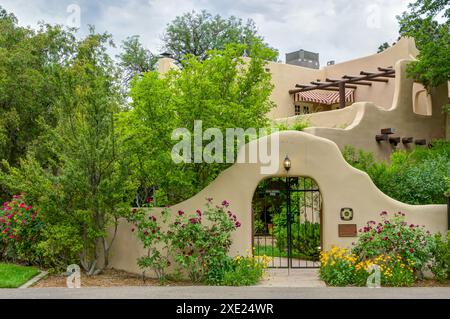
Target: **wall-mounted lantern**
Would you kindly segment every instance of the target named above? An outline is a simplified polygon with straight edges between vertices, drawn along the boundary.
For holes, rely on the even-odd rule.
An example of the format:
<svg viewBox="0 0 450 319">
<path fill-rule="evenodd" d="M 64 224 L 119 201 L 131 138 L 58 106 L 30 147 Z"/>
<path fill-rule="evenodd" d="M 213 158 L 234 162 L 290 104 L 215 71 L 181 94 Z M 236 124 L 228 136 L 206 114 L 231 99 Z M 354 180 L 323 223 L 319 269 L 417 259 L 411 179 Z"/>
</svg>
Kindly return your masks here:
<svg viewBox="0 0 450 319">
<path fill-rule="evenodd" d="M 291 161 L 288 156 L 287 154 L 286 156 L 283 163 L 284 169 L 288 172 L 291 167 Z"/>
</svg>

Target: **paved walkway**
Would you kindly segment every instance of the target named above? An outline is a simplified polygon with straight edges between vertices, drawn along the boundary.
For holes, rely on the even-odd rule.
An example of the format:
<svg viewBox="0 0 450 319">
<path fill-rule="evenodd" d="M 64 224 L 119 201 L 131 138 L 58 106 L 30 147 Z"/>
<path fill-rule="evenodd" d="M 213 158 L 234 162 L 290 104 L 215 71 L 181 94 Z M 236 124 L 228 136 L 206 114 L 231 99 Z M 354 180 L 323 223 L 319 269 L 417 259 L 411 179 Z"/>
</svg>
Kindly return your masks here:
<svg viewBox="0 0 450 319">
<path fill-rule="evenodd" d="M 325 283 L 319 279 L 318 274 L 319 269 L 311 269 L 269 269 L 267 276 L 258 286 L 263 287 L 326 287 Z"/>
<path fill-rule="evenodd" d="M 23 289 L 0 289 L 0 299 L 96 299 L 110 299 L 114 298 L 125 299 L 170 299 L 174 298 L 181 299 L 313 299 L 317 298 L 330 299 L 365 299 L 369 298 L 380 299 L 426 299 L 430 298 L 437 299 L 450 299 L 450 288 L 381 288 L 377 289 L 363 288 L 312 288 L 290 287 L 237 287 L 185 286 L 183 287 L 131 287 L 109 288 L 83 288 L 79 289 L 57 288 Z"/>
</svg>

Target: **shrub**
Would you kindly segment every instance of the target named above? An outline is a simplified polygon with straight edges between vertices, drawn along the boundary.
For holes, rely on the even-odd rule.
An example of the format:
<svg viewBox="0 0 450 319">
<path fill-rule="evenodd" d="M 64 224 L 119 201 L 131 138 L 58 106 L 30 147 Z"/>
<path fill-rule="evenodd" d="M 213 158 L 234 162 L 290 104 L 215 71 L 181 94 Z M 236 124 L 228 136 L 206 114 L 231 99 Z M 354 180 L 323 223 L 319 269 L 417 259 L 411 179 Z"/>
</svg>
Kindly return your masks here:
<svg viewBox="0 0 450 319">
<path fill-rule="evenodd" d="M 381 286 L 411 286 L 414 282 L 414 272 L 412 267 L 406 265 L 402 260 L 401 256 L 397 255 L 392 256 L 383 254 L 370 259 L 360 260 L 357 255 L 345 248 L 333 247 L 329 252 L 322 252 L 320 257 L 321 265 L 319 274 L 321 279 L 325 281 L 328 285 L 335 286 L 347 286 L 351 285 L 360 286 L 365 286 L 370 275 L 370 270 L 375 264 L 380 271 Z"/>
<path fill-rule="evenodd" d="M 79 255 L 82 250 L 83 246 L 82 240 L 79 235 L 79 231 L 77 226 L 66 222 L 58 224 L 53 225 L 46 223 L 42 231 L 41 241 L 35 243 L 37 251 L 42 258 L 42 264 L 52 272 L 64 271 L 69 264 L 75 264 L 79 262 Z"/>
<path fill-rule="evenodd" d="M 271 130 L 275 129 L 279 131 L 284 131 L 291 130 L 302 131 L 306 128 L 310 126 L 310 124 L 308 120 L 307 119 L 297 118 L 295 121 L 289 124 L 287 122 L 283 122 L 279 121 L 272 123 Z"/>
<path fill-rule="evenodd" d="M 378 265 L 381 275 L 381 285 L 386 286 L 411 286 L 414 282 L 414 275 L 413 268 L 404 263 L 399 255 L 392 256 L 383 254 L 372 259 L 358 262 L 355 266 L 355 271 L 354 284 L 358 286 L 365 286 L 369 275 L 369 270 L 372 265 Z"/>
<path fill-rule="evenodd" d="M 270 258 L 266 256 L 254 256 L 250 255 L 246 257 L 237 256 L 232 260 L 231 269 L 225 271 L 222 281 L 220 283 L 221 285 L 232 286 L 244 286 L 253 285 L 259 282 L 263 276 L 268 265 L 270 261 Z"/>
<path fill-rule="evenodd" d="M 234 269 L 233 262 L 228 255 L 231 244 L 231 233 L 241 225 L 236 216 L 228 208 L 230 203 L 224 200 L 220 205 L 212 205 L 212 198 L 208 198 L 204 211 L 198 210 L 194 213 L 190 214 L 180 210 L 171 220 L 167 209 L 163 210 L 161 218 L 148 214 L 148 210 L 134 209 L 127 219 L 136 225 L 138 238 L 142 241 L 147 251 L 147 255 L 138 259 L 138 264 L 141 269 L 149 268 L 153 269 L 162 281 L 165 277 L 167 268 L 172 260 L 194 282 L 205 282 L 211 284 L 221 284 L 226 273 Z"/>
<path fill-rule="evenodd" d="M 435 244 L 433 248 L 433 259 L 430 268 L 436 279 L 441 282 L 450 279 L 450 232 L 448 232 L 446 237 L 444 237 L 439 233 L 435 235 L 434 240 Z"/>
<path fill-rule="evenodd" d="M 400 212 L 390 217 L 387 212 L 381 212 L 382 221 L 378 223 L 374 221 L 369 221 L 365 227 L 359 229 L 360 235 L 352 250 L 360 260 L 367 260 L 382 255 L 394 256 L 399 255 L 406 264 L 412 267 L 416 270 L 421 271 L 426 262 L 431 259 L 432 237 L 429 232 L 424 230 L 424 226 L 420 227 L 419 225 L 409 224 L 405 221 L 405 214 Z"/>
<path fill-rule="evenodd" d="M 161 221 L 158 221 L 157 217 L 153 215 L 149 215 L 149 211 L 146 209 L 139 209 L 133 208 L 128 217 L 128 221 L 134 224 L 138 229 L 132 228 L 132 232 L 136 232 L 136 236 L 142 243 L 145 249 L 147 249 L 147 254 L 138 258 L 137 263 L 140 268 L 144 270 L 148 268 L 152 269 L 155 273 L 158 279 L 162 282 L 166 280 L 166 268 L 170 266 L 169 255 L 169 238 L 167 232 L 162 231 L 159 223 L 167 223 L 168 213 L 167 209 L 163 209 L 161 213 Z"/>
<path fill-rule="evenodd" d="M 320 234 L 320 224 L 307 221 L 299 222 L 299 215 L 295 215 L 291 225 L 292 237 L 292 254 L 299 257 L 314 260 L 319 260 Z M 274 227 L 273 233 L 276 240 L 276 245 L 280 252 L 284 252 L 287 251 L 287 236 L 286 213 L 282 211 L 282 213 L 274 215 L 273 219 Z"/>
<path fill-rule="evenodd" d="M 450 158 L 450 141 L 434 140 L 430 148 L 415 147 L 411 152 L 401 151 L 396 151 L 392 153 L 390 163 L 376 161 L 372 153 L 359 150 L 349 146 L 346 146 L 343 151 L 343 155 L 347 162 L 356 168 L 364 171 L 368 174 L 379 189 L 389 196 L 403 202 L 411 204 L 444 204 L 446 201 L 445 193 L 450 189 L 450 180 L 448 176 L 450 165 L 448 158 Z"/>
<path fill-rule="evenodd" d="M 352 250 L 336 247 L 327 252 L 322 252 L 320 258 L 321 265 L 320 270 L 320 276 L 328 285 L 337 286 L 345 286 L 350 285 L 365 286 L 373 265 L 379 266 L 382 286 L 410 286 L 415 282 L 415 271 L 421 271 L 427 263 L 431 259 L 434 245 L 433 237 L 421 227 L 412 224 L 408 225 L 405 221 L 405 214 L 401 213 L 393 214 L 390 218 L 388 213 L 381 212 L 382 222 L 369 221 L 365 227 L 359 230 L 360 235 Z M 448 248 L 442 243 L 439 256 L 448 255 Z M 436 271 L 445 262 L 436 264 Z M 443 257 L 434 260 L 443 260 Z"/>
<path fill-rule="evenodd" d="M 345 286 L 353 284 L 354 280 L 355 272 L 355 264 L 356 258 L 350 254 L 346 248 L 333 247 L 329 252 L 322 252 L 320 258 L 321 265 L 320 270 L 320 278 L 324 281 L 329 285 L 334 286 Z"/>
<path fill-rule="evenodd" d="M 0 258 L 17 260 L 29 263 L 37 262 L 39 257 L 37 253 L 35 244 L 38 240 L 40 236 L 43 224 L 40 216 L 37 212 L 33 210 L 32 206 L 26 204 L 21 195 L 14 195 L 11 201 L 4 203 L 0 211 L 0 239 L 1 245 Z"/>
</svg>

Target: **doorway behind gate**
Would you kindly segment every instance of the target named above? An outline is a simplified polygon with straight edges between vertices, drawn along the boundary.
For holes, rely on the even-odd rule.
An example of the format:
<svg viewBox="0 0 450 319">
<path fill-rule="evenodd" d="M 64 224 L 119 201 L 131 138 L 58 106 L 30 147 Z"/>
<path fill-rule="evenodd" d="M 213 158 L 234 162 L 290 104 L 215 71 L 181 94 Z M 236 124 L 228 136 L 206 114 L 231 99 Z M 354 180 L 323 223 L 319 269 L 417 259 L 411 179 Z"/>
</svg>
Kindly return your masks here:
<svg viewBox="0 0 450 319">
<path fill-rule="evenodd" d="M 265 255 L 271 258 L 269 268 L 319 268 L 319 258 L 321 246 L 321 225 L 322 199 L 318 185 L 314 180 L 308 177 L 287 177 L 285 178 L 274 178 L 263 180 L 258 186 L 254 194 L 252 203 L 253 223 L 253 241 L 254 255 L 259 256 Z"/>
</svg>

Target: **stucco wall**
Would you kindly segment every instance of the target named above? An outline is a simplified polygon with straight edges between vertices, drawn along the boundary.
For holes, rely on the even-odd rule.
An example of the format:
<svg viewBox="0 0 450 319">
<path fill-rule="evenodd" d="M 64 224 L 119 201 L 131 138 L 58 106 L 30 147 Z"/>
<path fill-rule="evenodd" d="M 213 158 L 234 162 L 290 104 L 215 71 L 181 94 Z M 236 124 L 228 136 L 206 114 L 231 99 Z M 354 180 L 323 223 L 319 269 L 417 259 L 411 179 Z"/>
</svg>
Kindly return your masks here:
<svg viewBox="0 0 450 319">
<path fill-rule="evenodd" d="M 392 136 L 407 137 L 430 140 L 440 138 L 445 138 L 449 123 L 441 108 L 447 101 L 447 85 L 433 89 L 431 93 L 432 114 L 428 116 L 415 113 L 413 109 L 413 80 L 407 77 L 406 70 L 409 60 L 400 60 L 395 65 L 396 72 L 395 85 L 396 89 L 394 95 L 391 108 L 386 109 L 371 102 L 359 102 L 343 109 L 277 120 L 289 123 L 301 119 L 308 119 L 311 127 L 305 129 L 305 132 L 332 140 L 342 149 L 347 145 L 373 152 L 377 158 L 387 160 L 394 149 L 393 145 L 386 141 L 376 142 L 375 135 L 380 133 L 381 128 L 394 128 L 397 132 Z M 405 145 L 401 143 L 395 148 L 400 149 L 410 149 L 413 145 Z"/>
<path fill-rule="evenodd" d="M 312 177 L 318 184 L 323 198 L 322 227 L 323 234 L 322 238 L 324 249 L 329 249 L 332 244 L 348 246 L 357 238 L 346 238 L 338 237 L 338 223 L 345 223 L 340 220 L 339 214 L 342 207 L 351 207 L 354 211 L 354 220 L 348 223 L 356 223 L 360 228 L 369 220 L 378 220 L 380 212 L 384 210 L 395 212 L 401 211 L 406 213 L 408 222 L 418 224 L 424 224 L 432 232 L 445 232 L 447 225 L 447 209 L 445 205 L 412 206 L 393 200 L 378 190 L 366 173 L 355 169 L 345 162 L 337 145 L 332 141 L 306 133 L 294 131 L 283 131 L 275 134 L 279 137 L 280 146 L 278 155 L 279 161 L 278 170 L 270 176 L 286 176 L 282 163 L 285 153 L 289 155 L 293 166 L 289 172 L 289 176 L 305 176 Z M 232 236 L 233 242 L 231 250 L 231 255 L 244 254 L 247 249 L 251 249 L 252 241 L 252 220 L 251 205 L 253 194 L 259 182 L 269 176 L 261 174 L 261 163 L 237 163 L 221 173 L 210 185 L 193 197 L 186 201 L 172 207 L 171 211 L 174 215 L 179 209 L 193 213 L 197 208 L 202 208 L 207 197 L 211 197 L 218 202 L 224 199 L 231 201 L 230 208 L 238 217 L 242 225 Z M 137 273 L 140 272 L 136 264 L 136 259 L 144 253 L 140 244 L 131 230 L 132 226 L 122 220 L 118 228 L 118 233 L 111 251 L 111 267 Z M 248 150 L 251 145 L 247 144 L 244 149 Z"/>
<path fill-rule="evenodd" d="M 315 70 L 281 63 L 269 62 L 267 66 L 272 75 L 272 81 L 275 86 L 270 99 L 275 102 L 277 106 L 268 115 L 270 118 L 275 119 L 294 116 L 293 97 L 287 92 L 295 88 L 295 84 L 308 84 L 319 79 L 323 81 L 327 78 L 339 79 L 344 75 L 359 75 L 360 71 L 376 72 L 378 67 L 383 67 L 394 66 L 398 60 L 414 58 L 418 53 L 413 39 L 407 38 L 402 38 L 392 47 L 380 53 L 364 57 Z M 355 91 L 355 101 L 370 101 L 384 108 L 391 108 L 395 87 L 394 80 L 390 79 L 388 83 L 377 82 L 373 82 L 372 86 L 359 86 Z"/>
</svg>

